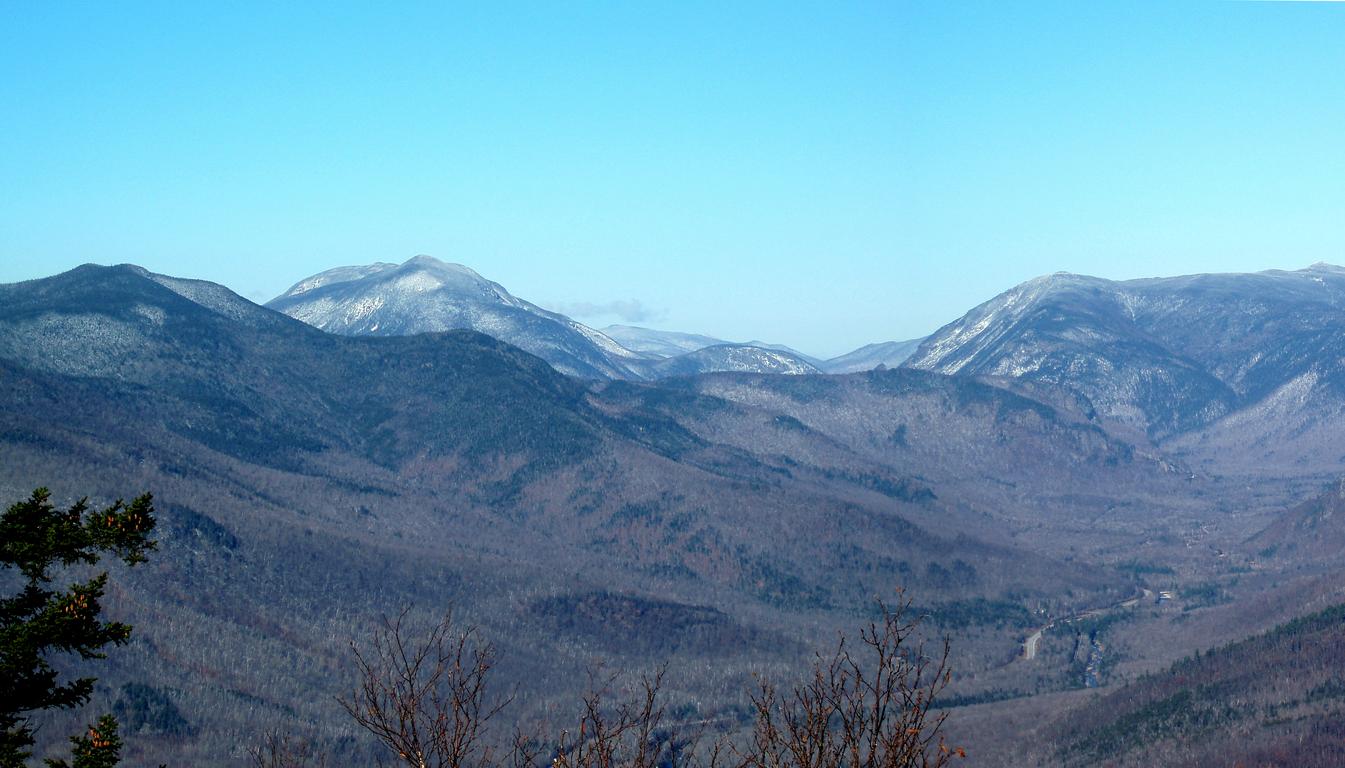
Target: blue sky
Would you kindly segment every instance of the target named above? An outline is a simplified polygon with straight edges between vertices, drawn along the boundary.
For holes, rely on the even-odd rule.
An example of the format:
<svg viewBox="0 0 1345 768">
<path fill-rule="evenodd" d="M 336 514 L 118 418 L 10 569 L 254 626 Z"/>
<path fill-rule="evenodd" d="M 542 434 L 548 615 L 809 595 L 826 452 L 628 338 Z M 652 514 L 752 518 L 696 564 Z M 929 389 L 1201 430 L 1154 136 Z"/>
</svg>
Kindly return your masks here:
<svg viewBox="0 0 1345 768">
<path fill-rule="evenodd" d="M 1321 2 L 889 2 L 874 3 L 367 3 L 10 3 L 0 33 L 0 282 L 46 276 L 83 263 L 137 263 L 157 271 L 218 281 L 255 300 L 266 300 L 307 275 L 336 265 L 402 260 L 421 253 L 467 264 L 521 296 L 601 325 L 627 318 L 658 327 L 788 343 L 813 354 L 833 355 L 867 342 L 923 335 L 1018 281 L 1060 269 L 1117 278 L 1211 271 L 1246 271 L 1345 261 L 1345 4 Z"/>
</svg>

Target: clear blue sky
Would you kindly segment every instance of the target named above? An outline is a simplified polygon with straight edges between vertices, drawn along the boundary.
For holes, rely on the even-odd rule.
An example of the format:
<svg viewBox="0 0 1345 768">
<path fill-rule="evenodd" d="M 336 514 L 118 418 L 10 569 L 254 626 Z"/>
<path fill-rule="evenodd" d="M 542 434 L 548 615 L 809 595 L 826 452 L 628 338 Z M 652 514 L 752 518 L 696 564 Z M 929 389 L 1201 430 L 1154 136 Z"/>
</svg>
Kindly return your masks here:
<svg viewBox="0 0 1345 768">
<path fill-rule="evenodd" d="M 741 339 L 761 337 L 827 356 L 873 341 L 921 336 L 1016 282 L 1058 269 L 1118 278 L 1209 271 L 1243 271 L 1345 261 L 1345 2 L 898 2 L 870 3 L 381 3 L 7 3 L 0 21 L 0 283 L 53 274 L 81 263 L 137 263 L 159 272 L 216 280 L 253 299 L 267 300 L 303 276 L 337 265 L 402 260 L 419 253 L 465 263 L 537 303 L 577 310 L 594 326 L 619 320 L 597 310 L 610 302 L 639 302 L 646 324 Z"/>
</svg>

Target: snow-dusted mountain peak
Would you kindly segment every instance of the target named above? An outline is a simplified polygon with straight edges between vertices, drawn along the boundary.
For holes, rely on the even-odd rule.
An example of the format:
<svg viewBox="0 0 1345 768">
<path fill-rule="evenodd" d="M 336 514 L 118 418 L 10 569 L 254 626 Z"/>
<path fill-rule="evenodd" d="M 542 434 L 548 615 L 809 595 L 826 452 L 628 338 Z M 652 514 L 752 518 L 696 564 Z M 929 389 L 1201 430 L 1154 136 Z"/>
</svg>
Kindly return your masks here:
<svg viewBox="0 0 1345 768">
<path fill-rule="evenodd" d="M 743 344 L 725 343 L 707 347 L 661 361 L 653 367 L 654 375 L 658 378 L 720 372 L 742 372 L 793 375 L 817 374 L 821 372 L 818 368 L 799 356 L 784 351 Z"/>
<path fill-rule="evenodd" d="M 382 263 L 337 268 L 306 278 L 266 305 L 326 331 L 348 335 L 376 335 L 391 336 L 462 329 L 479 331 L 541 357 L 565 373 L 591 378 L 627 378 L 635 375 L 625 363 L 638 357 L 597 331 L 513 296 L 502 286 L 481 276 L 471 268 L 421 255 L 399 264 Z"/>
<path fill-rule="evenodd" d="M 746 371 L 764 373 L 817 373 L 813 361 L 789 349 L 763 345 L 733 345 L 714 338 L 614 325 L 611 336 L 521 299 L 466 266 L 420 255 L 399 264 L 381 263 L 333 268 L 300 281 L 266 306 L 319 328 L 338 334 L 393 336 L 461 329 L 478 331 L 537 355 L 564 373 L 588 378 L 611 379 L 643 379 L 716 371 Z M 717 345 L 721 348 L 705 353 L 705 348 Z"/>
<path fill-rule="evenodd" d="M 462 264 L 447 262 L 425 255 L 417 255 L 395 268 L 394 272 L 404 277 L 419 276 L 433 280 L 438 287 L 471 288 L 491 287 L 503 291 L 498 284 L 488 280 L 472 269 Z"/>
<path fill-rule="evenodd" d="M 1317 262 L 1301 271 L 1308 272 L 1324 272 L 1339 275 L 1345 275 L 1345 267 L 1325 262 Z"/>
<path fill-rule="evenodd" d="M 441 290 L 489 301 L 497 301 L 520 307 L 524 304 L 498 284 L 488 280 L 467 266 L 447 262 L 425 255 L 418 255 L 400 264 L 381 262 L 368 265 L 338 267 L 320 273 L 298 282 L 274 301 L 345 283 L 366 282 L 378 283 L 385 292 L 418 293 Z"/>
<path fill-rule="evenodd" d="M 1312 380 L 1338 381 L 1345 329 L 1345 269 L 1326 263 L 1299 270 L 1204 274 L 1116 281 L 1060 273 L 1030 280 L 978 306 L 925 341 L 905 365 L 942 372 L 1031 379 L 1074 389 L 1086 395 L 1100 414 L 1162 436 L 1197 427 L 1285 390 L 1287 383 Z"/>
<path fill-rule="evenodd" d="M 282 296 L 291 296 L 300 294 L 329 285 L 358 280 L 372 274 L 396 268 L 396 264 L 381 262 L 369 265 L 337 267 L 312 276 L 300 281 L 289 288 Z"/>
</svg>

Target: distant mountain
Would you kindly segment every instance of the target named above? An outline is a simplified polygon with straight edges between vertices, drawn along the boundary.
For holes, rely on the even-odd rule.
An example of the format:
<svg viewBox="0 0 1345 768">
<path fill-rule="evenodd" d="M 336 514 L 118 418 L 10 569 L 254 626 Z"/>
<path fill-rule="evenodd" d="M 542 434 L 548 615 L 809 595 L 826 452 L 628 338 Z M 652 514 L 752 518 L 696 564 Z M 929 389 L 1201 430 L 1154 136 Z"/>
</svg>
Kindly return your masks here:
<svg viewBox="0 0 1345 768">
<path fill-rule="evenodd" d="M 160 512 L 160 546 L 149 567 L 118 575 L 110 612 L 135 626 L 137 639 L 98 671 L 110 700 L 133 681 L 172 701 L 195 736 L 136 733 L 137 762 L 212 765 L 262 718 L 288 728 L 316 724 L 339 733 L 346 717 L 335 704 L 349 641 L 384 612 L 413 604 L 433 613 L 451 605 L 502 647 L 501 688 L 519 688 L 537 712 L 574 697 L 595 650 L 632 669 L 666 659 L 699 669 L 678 695 L 722 712 L 724 683 L 752 664 L 794 664 L 814 638 L 827 640 L 898 582 L 955 614 L 969 600 L 986 635 L 1011 648 L 1019 640 L 1002 622 L 1043 604 L 1066 610 L 1112 600 L 1129 588 L 1106 569 L 1037 552 L 1003 533 L 1019 516 L 1067 504 L 1072 514 L 1092 504 L 1079 488 L 1137 488 L 1166 481 L 1155 465 L 1072 416 L 985 383 L 913 371 L 838 378 L 721 373 L 660 383 L 576 380 L 513 346 L 469 330 L 395 337 L 333 335 L 246 301 L 217 285 L 151 274 L 140 268 L 87 266 L 47 279 L 0 287 L 0 491 L 10 500 L 46 484 L 61 504 L 87 494 L 98 501 L 150 489 Z M 993 477 L 969 503 L 943 477 L 966 482 Z M 208 658 L 183 652 L 209 646 Z"/>
<path fill-rule="evenodd" d="M 649 368 L 652 375 L 657 378 L 719 372 L 770 373 L 792 375 L 815 374 L 822 373 L 819 369 L 801 356 L 785 351 L 741 344 L 729 344 L 725 343 L 704 348 L 660 361 Z"/>
<path fill-rule="evenodd" d="M 766 342 L 758 340 L 751 340 L 737 345 L 740 346 L 755 347 L 784 353 L 792 357 L 800 359 L 821 370 L 823 363 L 821 359 L 815 357 L 799 351 L 789 346 L 783 344 Z"/>
<path fill-rule="evenodd" d="M 96 405 L 118 392 L 141 399 L 134 411 L 146 414 L 142 427 L 160 429 L 239 459 L 270 466 L 294 467 L 304 454 L 354 452 L 377 464 L 396 464 L 415 457 L 452 456 L 461 461 L 502 451 L 525 452 L 528 445 L 541 447 L 554 459 L 557 446 L 594 444 L 592 419 L 572 410 L 584 399 L 582 383 L 562 376 L 535 357 L 479 333 L 461 332 L 402 338 L 347 338 L 325 333 L 250 302 L 215 284 L 156 275 L 134 266 L 103 267 L 87 265 L 51 278 L 0 287 L 0 360 L 34 375 L 72 377 L 85 392 L 61 422 L 94 415 L 103 422 L 125 418 L 119 406 Z M 381 404 L 387 387 L 406 389 L 392 408 Z M 30 409 L 15 416 L 27 418 L 41 411 Z"/>
<path fill-rule="evenodd" d="M 665 331 L 635 326 L 617 324 L 604 327 L 601 331 L 628 349 L 636 352 L 664 357 L 672 357 L 717 345 L 729 343 L 724 340 L 698 334 Z"/>
<path fill-rule="evenodd" d="M 890 368 L 900 366 L 909 359 L 924 339 L 884 342 L 870 344 L 850 352 L 825 361 L 820 366 L 824 372 L 835 374 L 855 373 L 874 369 L 881 365 Z"/>
<path fill-rule="evenodd" d="M 737 343 L 703 335 L 659 330 L 627 325 L 611 325 L 602 331 L 629 349 L 658 358 L 662 358 L 662 362 L 634 366 L 651 378 L 714 372 L 737 372 L 778 373 L 796 375 L 822 372 L 822 362 L 784 345 L 753 341 Z"/>
<path fill-rule="evenodd" d="M 1062 410 L 974 377 L 953 377 L 906 368 L 841 376 L 765 376 L 750 374 L 717 374 L 661 382 L 660 388 L 682 388 L 758 410 L 767 417 L 764 424 L 718 412 L 709 420 L 700 420 L 692 409 L 678 409 L 674 416 L 691 431 L 755 452 L 836 467 L 833 450 L 844 456 L 856 455 L 921 479 L 939 494 L 971 500 L 988 509 L 1024 504 L 1032 519 L 1053 526 L 1074 524 L 1084 497 L 1115 499 L 1114 488 L 1123 487 L 1132 495 L 1153 493 L 1155 504 L 1183 479 L 1074 411 Z M 989 531 L 983 519 L 964 530 Z M 944 520 L 955 532 L 962 523 L 950 517 Z M 1138 504 L 1132 513 L 1143 515 L 1146 504 Z M 1109 507 L 1109 515 L 1130 514 Z"/>
<path fill-rule="evenodd" d="M 639 376 L 629 365 L 642 358 L 600 332 L 511 295 L 507 290 L 464 266 L 446 263 L 427 256 L 417 256 L 399 265 L 386 263 L 332 269 L 302 280 L 266 305 L 320 329 L 344 335 L 400 336 L 459 329 L 479 331 L 541 357 L 562 372 L 584 378 L 630 378 Z"/>
<path fill-rule="evenodd" d="M 675 364 L 662 365 L 655 362 L 726 343 L 715 338 L 625 326 L 611 326 L 612 336 L 513 296 L 502 286 L 461 265 L 446 263 L 427 256 L 417 256 L 399 265 L 388 263 L 335 268 L 302 280 L 266 306 L 328 332 L 354 336 L 401 336 L 458 329 L 475 330 L 539 356 L 563 373 L 589 379 L 641 379 L 709 371 L 748 370 L 757 372 L 818 373 L 810 360 L 782 346 L 770 355 L 757 348 L 768 345 L 728 345 L 738 350 L 695 355 Z"/>
<path fill-rule="evenodd" d="M 1153 437 L 1160 438 L 1205 427 L 1222 419 L 1236 421 L 1237 412 L 1281 399 L 1278 418 L 1294 417 L 1284 411 L 1332 409 L 1345 393 L 1345 269 L 1321 264 L 1303 270 L 1114 281 L 1062 273 L 1031 280 L 977 307 L 925 340 L 905 365 L 939 372 L 1024 378 L 1072 388 L 1087 396 L 1102 417 L 1147 431 Z M 1254 431 L 1273 427 L 1260 419 L 1240 429 Z"/>
<path fill-rule="evenodd" d="M 1323 469 L 1342 457 L 1333 285 L 1330 268 L 1156 287 L 1071 280 L 985 348 L 1024 343 L 1143 371 L 1172 358 L 1220 383 L 1231 411 L 1150 447 L 1105 412 L 1108 375 L 1065 367 L 1059 375 L 952 375 L 907 367 L 837 376 L 705 372 L 730 365 L 803 369 L 808 361 L 749 345 L 715 345 L 666 359 L 631 357 L 634 374 L 663 380 L 577 379 L 510 344 L 467 329 L 400 336 L 329 334 L 209 283 L 91 264 L 51 278 L 0 287 L 0 497 L 14 500 L 45 484 L 62 505 L 88 494 L 96 504 L 146 489 L 156 493 L 159 547 L 146 567 L 116 571 L 107 612 L 136 626 L 136 640 L 99 665 L 99 706 L 128 708 L 150 691 L 177 732 L 127 727 L 133 764 L 222 765 L 261 721 L 280 730 L 327 733 L 334 764 L 370 764 L 335 699 L 345 685 L 349 647 L 384 613 L 412 604 L 417 624 L 449 606 L 500 647 L 499 689 L 520 692 L 511 721 L 567 712 L 598 653 L 616 669 L 681 668 L 672 695 L 691 722 L 735 718 L 754 671 L 790 674 L 900 584 L 928 610 L 933 636 L 953 632 L 956 707 L 1000 735 L 1031 723 L 1018 746 L 1039 758 L 1001 764 L 1162 764 L 1166 754 L 1206 765 L 1225 743 L 1251 744 L 1258 764 L 1335 748 L 1345 695 L 1339 679 L 1340 614 L 1329 615 L 1092 700 L 1060 689 L 1079 676 L 1057 654 L 1017 661 L 1024 636 L 1047 620 L 1122 601 L 1140 589 L 1248 589 L 1217 610 L 1157 606 L 1104 625 L 1115 682 L 1234 632 L 1337 601 L 1343 491 L 1337 486 L 1248 541 L 1283 499 L 1260 475 L 1226 469 L 1256 434 L 1284 462 Z M 329 290 L 400 268 L 374 264 L 298 293 Z M 1204 476 L 1173 459 L 1172 447 L 1222 459 Z M 1083 328 L 1104 328 L 1121 342 L 1092 344 Z M 1078 706 L 1079 719 L 1060 720 L 1060 708 Z"/>
</svg>

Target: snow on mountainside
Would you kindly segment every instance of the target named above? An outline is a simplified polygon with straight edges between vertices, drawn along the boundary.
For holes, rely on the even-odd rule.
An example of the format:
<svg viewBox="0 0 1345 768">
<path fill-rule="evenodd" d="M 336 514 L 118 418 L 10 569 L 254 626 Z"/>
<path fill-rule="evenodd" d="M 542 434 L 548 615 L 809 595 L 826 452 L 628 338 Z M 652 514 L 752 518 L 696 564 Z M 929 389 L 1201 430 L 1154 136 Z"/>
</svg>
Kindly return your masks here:
<svg viewBox="0 0 1345 768">
<path fill-rule="evenodd" d="M 768 350 L 782 353 L 786 356 L 804 361 L 814 368 L 822 369 L 821 361 L 785 345 L 754 340 L 743 342 L 733 342 L 700 334 L 666 331 L 627 325 L 611 325 L 601 330 L 627 348 L 644 354 L 665 358 L 675 357 L 715 346 L 724 346 Z M 769 362 L 769 366 L 772 370 L 762 369 L 756 372 L 767 373 L 778 367 L 778 360 L 772 357 L 762 359 Z M 751 356 L 743 352 L 739 357 L 745 361 Z"/>
<path fill-rule="evenodd" d="M 1030 280 L 981 305 L 926 339 L 905 365 L 940 372 L 1023 378 L 1071 387 L 1087 396 L 1102 416 L 1145 429 L 1156 438 L 1206 426 L 1272 396 L 1308 373 L 1320 380 L 1344 383 L 1341 359 L 1345 356 L 1345 269 L 1321 264 L 1303 270 L 1114 281 L 1062 273 Z"/>
<path fill-rule="evenodd" d="M 961 318 L 928 337 L 908 360 L 910 366 L 956 374 L 979 358 L 995 354 L 997 343 L 1009 336 L 1022 320 L 1037 307 L 1044 297 L 1077 288 L 1085 289 L 1107 284 L 1105 280 L 1066 273 L 1058 273 L 1030 280 L 973 309 Z M 1003 375 L 1022 375 L 1027 369 L 1006 369 L 1002 366 L 992 373 Z"/>
<path fill-rule="evenodd" d="M 239 296 L 224 286 L 207 281 L 174 277 L 150 272 L 137 266 L 127 265 L 129 269 L 137 272 L 188 300 L 237 321 L 243 322 L 253 327 L 270 326 L 283 319 L 252 302 Z"/>
<path fill-rule="evenodd" d="M 653 375 L 659 378 L 717 372 L 743 372 L 797 375 L 822 373 L 819 369 L 801 357 L 777 350 L 746 345 L 720 344 L 661 361 L 653 366 Z"/>
<path fill-rule="evenodd" d="M 875 369 L 880 365 L 890 368 L 899 366 L 909 359 L 924 340 L 924 338 L 901 341 L 882 342 L 867 345 L 848 353 L 827 360 L 820 366 L 826 373 L 841 374 L 861 372 Z"/>
<path fill-rule="evenodd" d="M 639 378 L 630 365 L 642 358 L 600 332 L 511 295 L 507 290 L 464 266 L 446 263 L 427 256 L 417 256 L 402 264 L 379 263 L 365 266 L 341 267 L 306 278 L 266 305 L 318 328 L 338 334 L 395 336 L 460 329 L 479 331 L 541 357 L 562 372 L 586 378 Z"/>
<path fill-rule="evenodd" d="M 820 370 L 822 369 L 823 361 L 784 344 L 770 343 L 758 340 L 749 340 L 735 345 L 737 346 L 752 347 L 780 352 L 792 357 L 805 361 L 810 365 Z"/>
<path fill-rule="evenodd" d="M 672 357 L 717 345 L 728 343 L 724 340 L 699 334 L 665 331 L 635 326 L 617 324 L 608 326 L 600 330 L 606 335 L 632 351 L 664 357 Z"/>
<path fill-rule="evenodd" d="M 611 326 L 607 334 L 513 296 L 502 286 L 461 265 L 442 262 L 427 256 L 417 256 L 402 264 L 381 263 L 332 269 L 301 280 L 266 306 L 321 329 L 338 334 L 396 336 L 459 329 L 475 330 L 539 356 L 563 373 L 591 379 L 645 379 L 699 372 L 742 371 L 761 373 L 818 373 L 808 358 L 785 348 L 765 349 L 758 345 L 734 345 L 709 337 L 624 326 Z M 701 354 L 707 347 L 725 346 L 717 352 Z"/>
</svg>

